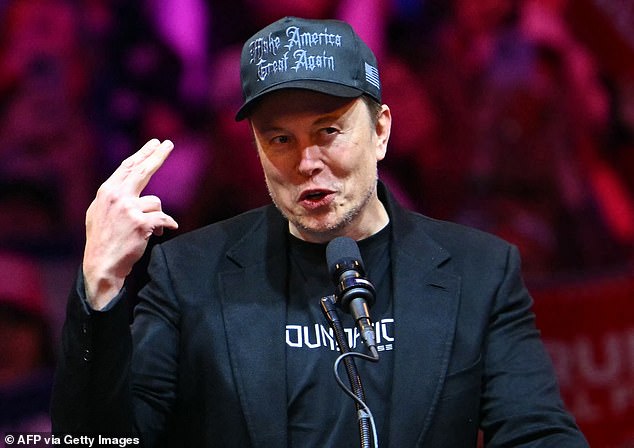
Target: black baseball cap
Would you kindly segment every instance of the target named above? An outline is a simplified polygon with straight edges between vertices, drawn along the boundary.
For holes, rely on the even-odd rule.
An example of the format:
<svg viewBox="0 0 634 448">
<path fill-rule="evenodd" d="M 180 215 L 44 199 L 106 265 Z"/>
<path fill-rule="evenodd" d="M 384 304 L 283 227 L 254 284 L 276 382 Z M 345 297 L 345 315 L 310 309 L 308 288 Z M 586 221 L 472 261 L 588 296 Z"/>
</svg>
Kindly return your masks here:
<svg viewBox="0 0 634 448">
<path fill-rule="evenodd" d="M 267 26 L 247 40 L 243 47 L 241 55 L 241 80 L 244 103 L 235 116 L 237 121 L 241 120 L 248 116 L 252 107 L 263 95 L 280 89 L 293 88 L 305 89 L 340 97 L 354 98 L 366 94 L 381 103 L 381 88 L 376 57 L 348 23 L 337 20 L 318 20 L 286 17 Z"/>
</svg>

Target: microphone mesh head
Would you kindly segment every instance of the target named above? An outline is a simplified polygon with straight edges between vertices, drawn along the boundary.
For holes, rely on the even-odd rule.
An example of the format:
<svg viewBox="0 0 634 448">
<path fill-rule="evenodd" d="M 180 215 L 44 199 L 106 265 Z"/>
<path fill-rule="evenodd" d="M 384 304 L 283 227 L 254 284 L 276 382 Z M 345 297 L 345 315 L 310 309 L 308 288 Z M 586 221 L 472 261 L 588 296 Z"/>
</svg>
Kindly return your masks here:
<svg viewBox="0 0 634 448">
<path fill-rule="evenodd" d="M 334 277 L 338 276 L 337 271 L 343 266 L 347 266 L 349 267 L 357 263 L 364 269 L 359 248 L 355 240 L 348 237 L 337 237 L 329 242 L 326 249 L 326 259 L 330 275 Z"/>
</svg>

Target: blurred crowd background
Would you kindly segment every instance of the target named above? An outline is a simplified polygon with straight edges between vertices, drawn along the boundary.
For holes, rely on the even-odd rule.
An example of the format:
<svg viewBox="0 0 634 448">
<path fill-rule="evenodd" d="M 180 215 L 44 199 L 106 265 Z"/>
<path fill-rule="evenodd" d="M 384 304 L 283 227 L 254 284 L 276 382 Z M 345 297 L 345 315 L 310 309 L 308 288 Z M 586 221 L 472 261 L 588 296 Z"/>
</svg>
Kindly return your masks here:
<svg viewBox="0 0 634 448">
<path fill-rule="evenodd" d="M 564 395 L 594 446 L 634 447 L 634 194 L 634 1 L 628 0 L 274 0 L 0 0 L 0 430 L 46 430 L 51 427 L 47 414 L 51 378 L 67 294 L 80 265 L 84 238 L 84 214 L 98 187 L 121 162 L 151 137 L 174 140 L 175 150 L 146 190 L 161 197 L 164 208 L 182 227 L 163 239 L 269 202 L 247 123 L 233 121 L 240 102 L 239 56 L 242 43 L 259 28 L 285 15 L 349 20 L 379 59 L 385 102 L 392 107 L 394 122 L 387 158 L 380 165 L 380 176 L 406 205 L 429 216 L 460 222 L 495 233 L 520 247 L 526 281 L 536 297 L 538 316 L 561 378 Z M 594 415 L 583 412 L 589 406 L 599 409 Z"/>
</svg>

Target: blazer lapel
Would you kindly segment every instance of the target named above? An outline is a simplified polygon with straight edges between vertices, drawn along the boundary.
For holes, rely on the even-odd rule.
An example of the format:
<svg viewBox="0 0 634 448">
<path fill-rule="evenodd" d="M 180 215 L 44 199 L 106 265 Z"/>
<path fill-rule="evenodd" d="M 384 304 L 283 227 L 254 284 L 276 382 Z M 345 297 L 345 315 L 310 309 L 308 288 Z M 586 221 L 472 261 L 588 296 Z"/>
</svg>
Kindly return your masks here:
<svg viewBox="0 0 634 448">
<path fill-rule="evenodd" d="M 430 425 L 447 372 L 456 324 L 460 286 L 460 278 L 440 267 L 451 255 L 427 235 L 423 228 L 391 202 L 394 236 L 391 253 L 395 280 L 393 294 L 396 344 L 394 355 L 393 381 L 390 408 L 390 446 L 418 446 Z M 420 434 L 402 428 L 421 428 Z"/>
<path fill-rule="evenodd" d="M 222 307 L 232 368 L 248 429 L 254 446 L 265 447 L 284 447 L 287 443 L 287 428 L 286 365 L 284 335 L 286 312 L 285 290 L 286 286 L 286 261 L 284 222 L 274 210 L 268 209 L 267 221 L 263 221 L 226 254 L 237 264 L 236 268 L 220 273 Z"/>
</svg>

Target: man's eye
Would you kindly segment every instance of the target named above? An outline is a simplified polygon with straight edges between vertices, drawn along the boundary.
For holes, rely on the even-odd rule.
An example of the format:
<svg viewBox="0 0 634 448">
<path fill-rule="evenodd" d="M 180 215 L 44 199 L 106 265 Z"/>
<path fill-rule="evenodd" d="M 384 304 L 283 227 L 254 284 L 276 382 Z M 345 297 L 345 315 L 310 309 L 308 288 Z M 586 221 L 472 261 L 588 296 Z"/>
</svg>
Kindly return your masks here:
<svg viewBox="0 0 634 448">
<path fill-rule="evenodd" d="M 339 133 L 339 129 L 335 127 L 324 127 L 326 128 L 322 128 L 320 131 L 323 136 L 332 136 Z"/>
<path fill-rule="evenodd" d="M 273 144 L 285 144 L 289 142 L 289 137 L 284 135 L 280 135 L 275 137 L 271 140 Z"/>
</svg>

